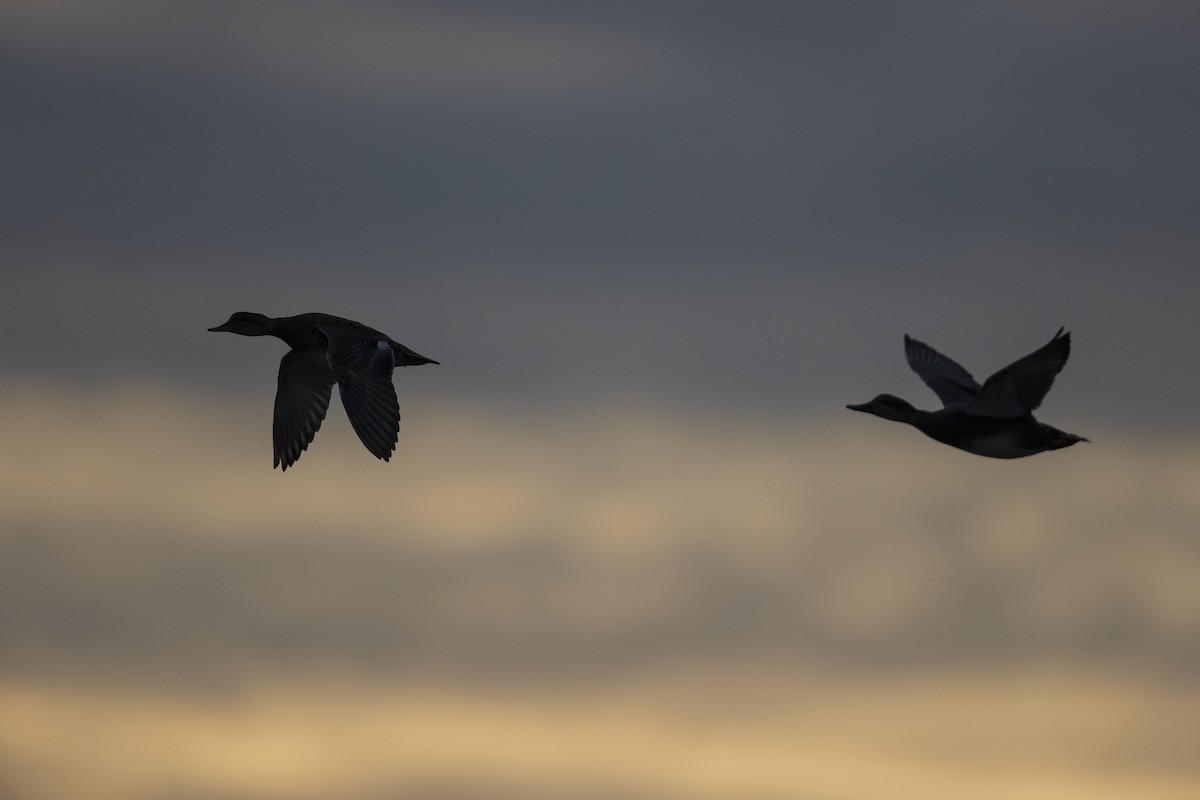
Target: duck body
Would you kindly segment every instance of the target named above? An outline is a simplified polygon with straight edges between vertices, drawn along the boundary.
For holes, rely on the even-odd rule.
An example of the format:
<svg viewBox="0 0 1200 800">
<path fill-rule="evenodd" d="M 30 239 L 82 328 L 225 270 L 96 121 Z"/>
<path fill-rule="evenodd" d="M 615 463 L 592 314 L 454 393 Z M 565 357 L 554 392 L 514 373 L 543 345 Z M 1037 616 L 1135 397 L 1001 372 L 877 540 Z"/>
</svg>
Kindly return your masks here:
<svg viewBox="0 0 1200 800">
<path fill-rule="evenodd" d="M 912 425 L 934 440 L 980 456 L 1005 459 L 1018 458 L 1067 447 L 1087 439 L 1038 421 L 1031 414 L 1040 404 L 1069 355 L 1070 339 L 1061 329 L 1048 344 L 992 375 L 981 386 L 958 364 L 919 341 L 905 336 L 906 354 L 909 364 L 945 404 L 943 408 L 931 411 L 919 410 L 906 401 L 891 394 L 881 394 L 866 403 L 847 405 L 849 409 Z"/>
<path fill-rule="evenodd" d="M 1005 459 L 1018 458 L 1068 446 L 1084 439 L 1037 421 L 1032 415 L 1021 418 L 1006 419 L 976 416 L 954 408 L 921 412 L 913 425 L 934 440 L 980 456 Z"/>
<path fill-rule="evenodd" d="M 314 438 L 327 410 L 335 382 L 353 429 L 369 451 L 384 461 L 389 460 L 397 442 L 400 413 L 391 374 L 395 367 L 439 362 L 421 355 L 372 328 L 352 320 L 317 312 L 276 318 L 250 312 L 237 312 L 225 323 L 207 330 L 230 332 L 248 336 L 276 336 L 291 347 L 280 363 L 273 426 L 274 461 L 284 471 L 295 463 Z"/>
</svg>

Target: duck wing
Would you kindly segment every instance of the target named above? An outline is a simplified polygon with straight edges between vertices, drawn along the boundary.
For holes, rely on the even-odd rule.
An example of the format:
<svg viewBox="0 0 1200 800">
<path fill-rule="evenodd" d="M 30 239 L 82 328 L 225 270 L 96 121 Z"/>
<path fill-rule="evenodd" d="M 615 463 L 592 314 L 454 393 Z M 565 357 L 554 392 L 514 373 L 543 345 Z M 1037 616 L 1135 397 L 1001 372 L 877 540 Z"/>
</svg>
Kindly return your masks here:
<svg viewBox="0 0 1200 800">
<path fill-rule="evenodd" d="M 1008 418 L 1025 416 L 1038 408 L 1051 387 L 1056 376 L 1062 369 L 1067 361 L 1070 351 L 1070 335 L 1061 328 L 1047 344 L 989 376 L 975 398 L 964 411 L 972 415 Z"/>
<path fill-rule="evenodd" d="M 340 332 L 335 328 L 318 325 L 328 340 L 326 358 L 330 370 L 337 380 L 341 399 L 353 428 L 366 448 L 375 456 L 387 461 L 394 450 L 397 441 L 400 416 L 398 401 L 392 381 L 395 358 L 388 337 L 371 338 Z"/>
<path fill-rule="evenodd" d="M 905 334 L 905 353 L 908 364 L 939 398 L 945 407 L 966 405 L 972 401 L 980 390 L 980 386 L 970 374 L 956 362 L 922 342 Z"/>
<path fill-rule="evenodd" d="M 281 360 L 275 402 L 273 426 L 274 466 L 282 466 L 284 471 L 295 463 L 314 438 L 326 414 L 335 377 L 320 355 L 291 349 Z"/>
</svg>

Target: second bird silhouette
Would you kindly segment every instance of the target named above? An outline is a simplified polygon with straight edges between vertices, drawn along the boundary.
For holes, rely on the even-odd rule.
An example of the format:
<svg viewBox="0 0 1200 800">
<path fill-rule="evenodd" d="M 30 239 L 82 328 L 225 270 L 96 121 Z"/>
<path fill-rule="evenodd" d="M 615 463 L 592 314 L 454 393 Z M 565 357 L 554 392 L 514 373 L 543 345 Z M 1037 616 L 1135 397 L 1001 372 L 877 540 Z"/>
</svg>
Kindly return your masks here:
<svg viewBox="0 0 1200 800">
<path fill-rule="evenodd" d="M 398 439 L 400 411 L 392 379 L 393 367 L 440 363 L 417 353 L 380 332 L 358 322 L 322 313 L 311 313 L 275 318 L 251 312 L 235 312 L 226 323 L 207 329 L 251 336 L 271 335 L 281 339 L 292 348 L 281 360 L 273 421 L 274 465 L 285 470 L 296 462 L 314 438 L 326 414 L 335 382 L 344 407 L 357 436 L 372 454 L 385 461 L 389 460 Z"/>
<path fill-rule="evenodd" d="M 993 374 L 980 386 L 963 367 L 922 342 L 905 335 L 905 350 L 908 364 L 939 397 L 945 407 L 936 411 L 917 410 L 906 401 L 890 394 L 882 394 L 863 404 L 850 404 L 847 408 L 910 424 L 933 439 L 977 455 L 1006 459 L 1017 458 L 1066 447 L 1087 439 L 1034 420 L 1032 413 L 1039 406 L 1069 357 L 1071 336 L 1060 328 L 1050 342 Z"/>
</svg>

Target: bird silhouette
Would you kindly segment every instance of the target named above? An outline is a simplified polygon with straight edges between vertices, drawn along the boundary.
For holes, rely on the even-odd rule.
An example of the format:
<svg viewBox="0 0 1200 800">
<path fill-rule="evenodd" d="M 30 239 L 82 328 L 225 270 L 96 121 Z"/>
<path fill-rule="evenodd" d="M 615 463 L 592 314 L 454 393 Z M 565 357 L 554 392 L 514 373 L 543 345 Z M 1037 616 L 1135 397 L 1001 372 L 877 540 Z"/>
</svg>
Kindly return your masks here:
<svg viewBox="0 0 1200 800">
<path fill-rule="evenodd" d="M 962 366 L 924 343 L 905 335 L 905 351 L 908 364 L 937 395 L 944 407 L 934 411 L 918 410 L 905 400 L 890 394 L 880 394 L 867 403 L 846 405 L 850 409 L 909 424 L 935 440 L 977 455 L 1006 459 L 1017 458 L 1066 447 L 1089 439 L 1068 433 L 1034 419 L 1032 412 L 1039 407 L 1069 357 L 1071 336 L 1060 328 L 1050 342 L 993 374 L 980 386 Z"/>
<path fill-rule="evenodd" d="M 376 330 L 354 321 L 318 312 L 275 318 L 251 312 L 236 312 L 224 324 L 207 329 L 249 336 L 274 335 L 292 348 L 281 359 L 275 403 L 273 427 L 274 465 L 286 471 L 309 446 L 325 417 L 330 400 L 332 387 L 335 382 L 351 425 L 366 448 L 377 457 L 388 462 L 397 444 L 400 415 L 399 406 L 392 380 L 393 367 L 440 363 L 421 355 Z"/>
</svg>

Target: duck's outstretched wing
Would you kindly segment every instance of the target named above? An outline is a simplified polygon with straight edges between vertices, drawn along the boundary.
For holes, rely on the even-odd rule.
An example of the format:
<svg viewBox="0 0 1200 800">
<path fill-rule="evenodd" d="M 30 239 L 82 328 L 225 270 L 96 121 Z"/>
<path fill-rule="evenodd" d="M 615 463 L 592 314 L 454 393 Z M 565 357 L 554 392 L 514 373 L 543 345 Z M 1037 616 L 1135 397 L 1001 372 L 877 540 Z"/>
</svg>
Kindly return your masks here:
<svg viewBox="0 0 1200 800">
<path fill-rule="evenodd" d="M 937 395 L 945 407 L 966 405 L 972 401 L 980 390 L 980 386 L 968 372 L 956 362 L 922 342 L 914 339 L 905 334 L 905 353 L 908 364 L 918 375 Z"/>
<path fill-rule="evenodd" d="M 292 349 L 281 359 L 275 403 L 273 426 L 274 465 L 284 470 L 293 465 L 312 441 L 326 415 L 335 378 L 323 358 Z"/>
<path fill-rule="evenodd" d="M 388 338 L 382 336 L 377 339 L 344 334 L 331 327 L 318 326 L 328 339 L 326 358 L 329 368 L 337 380 L 341 399 L 353 428 L 366 448 L 375 456 L 385 461 L 389 460 L 397 442 L 400 416 L 398 401 L 392 381 L 395 357 Z"/>
<path fill-rule="evenodd" d="M 1070 335 L 1061 328 L 1047 344 L 989 376 L 972 402 L 963 410 L 972 415 L 1008 418 L 1024 416 L 1039 407 L 1052 385 L 1055 378 L 1067 361 L 1070 351 Z"/>
</svg>

